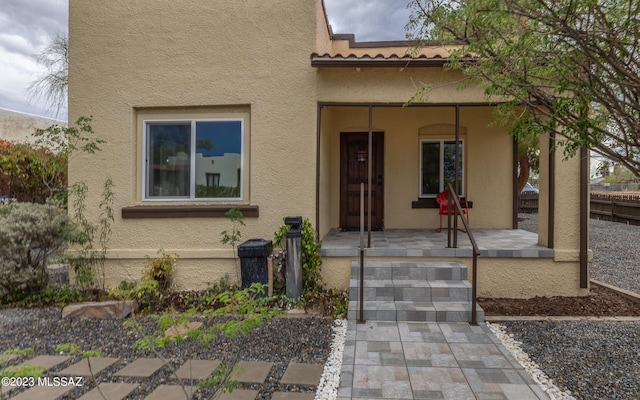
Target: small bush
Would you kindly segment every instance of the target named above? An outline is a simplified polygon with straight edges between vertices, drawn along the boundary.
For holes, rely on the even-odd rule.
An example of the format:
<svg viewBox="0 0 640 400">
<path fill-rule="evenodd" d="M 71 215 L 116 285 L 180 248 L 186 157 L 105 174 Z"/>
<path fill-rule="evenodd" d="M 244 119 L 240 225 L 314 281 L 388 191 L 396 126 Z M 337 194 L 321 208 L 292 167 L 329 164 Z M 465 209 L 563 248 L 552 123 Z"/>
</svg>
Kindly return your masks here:
<svg viewBox="0 0 640 400">
<path fill-rule="evenodd" d="M 145 280 L 153 280 L 157 281 L 160 292 L 167 293 L 173 284 L 173 276 L 178 257 L 176 253 L 169 254 L 159 249 L 158 253 L 159 257 L 152 258 L 146 255 L 145 261 L 148 269 L 145 272 Z"/>
<path fill-rule="evenodd" d="M 74 286 L 67 286 L 63 287 L 48 287 L 36 293 L 16 293 L 0 298 L 0 305 L 8 307 L 33 308 L 48 307 L 53 306 L 60 307 L 64 307 L 69 304 L 78 302 L 95 301 L 110 299 L 107 293 L 96 290 L 81 290 Z"/>
<path fill-rule="evenodd" d="M 321 267 L 322 261 L 320 255 L 321 241 L 318 240 L 318 235 L 308 218 L 304 218 L 301 228 L 301 257 L 303 284 L 303 293 L 306 294 L 319 292 L 323 290 L 323 280 L 321 274 Z M 281 246 L 285 246 L 286 242 L 286 233 L 289 229 L 288 225 L 283 224 L 274 234 L 274 246 Z M 280 266 L 285 266 L 284 260 L 286 260 L 286 249 L 283 248 L 283 255 L 279 255 Z"/>
<path fill-rule="evenodd" d="M 137 303 L 139 308 L 144 311 L 152 311 L 158 309 L 161 303 L 163 296 L 162 292 L 159 289 L 158 281 L 152 279 L 150 280 L 144 280 L 137 284 L 126 297 L 135 300 Z"/>
<path fill-rule="evenodd" d="M 148 256 L 144 258 L 147 267 L 141 280 L 137 282 L 132 282 L 122 281 L 117 290 L 110 293 L 111 295 L 116 297 L 135 300 L 142 311 L 154 311 L 160 309 L 164 300 L 166 299 L 173 284 L 173 276 L 178 257 L 175 253 L 169 254 L 160 249 L 158 252 L 159 257 L 152 258 Z"/>
<path fill-rule="evenodd" d="M 67 184 L 67 155 L 53 152 L 47 148 L 23 143 L 12 143 L 0 140 L 0 193 L 16 199 L 20 202 L 27 202 L 44 203 L 50 198 L 65 191 Z"/>
<path fill-rule="evenodd" d="M 46 268 L 46 258 L 61 248 L 63 242 L 60 238 L 60 234 L 67 223 L 67 217 L 63 210 L 53 204 L 15 203 L 0 207 L 0 292 L 7 293 L 19 291 L 30 292 L 41 289 L 46 286 L 48 279 Z"/>
<path fill-rule="evenodd" d="M 225 186 L 214 186 L 196 185 L 195 189 L 197 198 L 236 198 L 240 197 L 240 186 L 233 187 Z"/>
</svg>

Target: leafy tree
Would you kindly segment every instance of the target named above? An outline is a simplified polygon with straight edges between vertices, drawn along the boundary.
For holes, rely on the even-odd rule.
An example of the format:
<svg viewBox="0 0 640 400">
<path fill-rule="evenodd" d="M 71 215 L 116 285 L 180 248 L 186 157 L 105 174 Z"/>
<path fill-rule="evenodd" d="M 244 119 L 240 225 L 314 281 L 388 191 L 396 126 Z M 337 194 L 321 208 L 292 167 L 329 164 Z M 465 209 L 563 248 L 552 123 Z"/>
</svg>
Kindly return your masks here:
<svg viewBox="0 0 640 400">
<path fill-rule="evenodd" d="M 632 0 L 557 0 L 552 2 L 544 0 L 411 0 L 412 13 L 407 28 L 410 37 L 422 45 L 431 41 L 454 44 L 448 66 L 464 71 L 466 84 L 478 83 L 483 85 L 488 98 L 501 104 L 496 109 L 497 120 L 510 126 L 511 133 L 526 141 L 545 133 L 556 132 L 558 144 L 565 146 L 565 155 L 572 155 L 583 146 L 626 167 L 636 176 L 640 176 L 640 20 L 640 2 Z"/>
<path fill-rule="evenodd" d="M 41 98 L 46 102 L 50 110 L 55 111 L 56 117 L 65 111 L 67 103 L 68 84 L 69 46 L 68 36 L 61 32 L 56 32 L 47 47 L 38 54 L 36 59 L 38 63 L 46 69 L 46 72 L 40 75 L 37 79 L 30 83 L 27 89 L 30 94 L 32 99 Z"/>
<path fill-rule="evenodd" d="M 533 137 L 530 141 L 518 141 L 518 193 L 520 193 L 529 179 L 531 172 L 538 173 L 539 171 L 539 152 L 540 152 L 538 139 Z"/>
<path fill-rule="evenodd" d="M 48 199 L 65 190 L 67 183 L 67 154 L 55 153 L 48 148 L 22 143 L 15 143 L 0 141 L 0 194 L 4 194 L 19 201 L 43 203 Z"/>
<path fill-rule="evenodd" d="M 614 165 L 614 169 L 613 174 L 609 175 L 605 177 L 604 182 L 609 183 L 619 183 L 638 182 L 638 178 L 634 176 L 629 170 L 623 167 L 622 168 L 618 165 Z"/>
<path fill-rule="evenodd" d="M 68 179 L 67 163 L 80 153 L 95 154 L 106 141 L 97 137 L 91 126 L 91 117 L 80 117 L 73 126 L 65 127 L 53 125 L 43 130 L 38 130 L 32 134 L 35 144 L 0 141 L 0 194 L 5 194 L 20 201 L 25 201 L 42 203 L 59 195 L 66 199 Z"/>
</svg>

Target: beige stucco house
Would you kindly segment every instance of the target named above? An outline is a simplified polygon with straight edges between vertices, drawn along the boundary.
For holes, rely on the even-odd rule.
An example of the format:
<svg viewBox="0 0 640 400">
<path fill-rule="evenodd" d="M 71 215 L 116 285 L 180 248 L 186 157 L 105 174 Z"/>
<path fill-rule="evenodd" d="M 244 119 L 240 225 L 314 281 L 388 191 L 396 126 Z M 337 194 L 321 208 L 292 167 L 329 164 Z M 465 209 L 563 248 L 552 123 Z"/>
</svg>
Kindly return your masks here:
<svg viewBox="0 0 640 400">
<path fill-rule="evenodd" d="M 578 158 L 563 160 L 562 151 L 548 152 L 553 139 L 541 139 L 539 234 L 518 248 L 501 248 L 499 239 L 517 233 L 514 142 L 503 127 L 492 125 L 492 106 L 479 88 L 457 89 L 461 74 L 443 67 L 448 52 L 445 47 L 426 46 L 417 57 L 408 57 L 406 42 L 358 43 L 350 35 L 332 35 L 321 0 L 219 1 L 93 2 L 70 0 L 69 117 L 93 116 L 93 129 L 108 141 L 99 154 L 72 160 L 69 181 L 86 180 L 91 191 L 87 203 L 96 205 L 91 216 L 97 220 L 102 182 L 110 176 L 114 183 L 116 216 L 107 256 L 107 279 L 110 286 L 141 275 L 144 257 L 161 249 L 179 254 L 176 282 L 179 288 L 201 288 L 225 275 L 237 277 L 233 249 L 220 243 L 220 232 L 231 227 L 223 212 L 238 206 L 247 218 L 242 237 L 271 239 L 285 216 L 298 215 L 311 219 L 323 240 L 323 275 L 327 286 L 349 288 L 349 270 L 358 253 L 346 231 L 359 227 L 359 182 L 366 181 L 370 160 L 372 170 L 372 227 L 387 232 L 404 231 L 419 238 L 435 234 L 440 220 L 434 199 L 452 173 L 451 160 L 457 142 L 460 155 L 460 195 L 473 203 L 469 212 L 472 229 L 492 239 L 482 245 L 478 271 L 478 295 L 528 298 L 537 295 L 582 295 L 588 292 L 585 213 L 579 206 L 584 167 Z M 367 256 L 373 259 L 399 258 L 470 261 L 470 249 L 448 249 L 416 240 L 423 247 L 376 253 L 378 232 L 374 232 L 374 242 Z M 403 107 L 421 84 L 434 85 L 426 101 Z"/>
</svg>

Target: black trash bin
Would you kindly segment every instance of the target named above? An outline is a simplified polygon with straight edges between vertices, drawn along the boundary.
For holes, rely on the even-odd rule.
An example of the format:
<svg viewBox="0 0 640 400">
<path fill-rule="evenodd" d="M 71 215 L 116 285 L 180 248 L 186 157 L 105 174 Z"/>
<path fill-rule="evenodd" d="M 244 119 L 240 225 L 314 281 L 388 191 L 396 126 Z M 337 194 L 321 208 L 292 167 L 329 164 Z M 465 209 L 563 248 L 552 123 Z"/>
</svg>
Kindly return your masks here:
<svg viewBox="0 0 640 400">
<path fill-rule="evenodd" d="M 238 256 L 241 262 L 241 285 L 242 289 L 248 288 L 255 282 L 263 284 L 268 284 L 268 272 L 267 259 L 272 253 L 273 248 L 272 241 L 261 239 L 251 239 L 246 241 L 238 246 Z"/>
</svg>

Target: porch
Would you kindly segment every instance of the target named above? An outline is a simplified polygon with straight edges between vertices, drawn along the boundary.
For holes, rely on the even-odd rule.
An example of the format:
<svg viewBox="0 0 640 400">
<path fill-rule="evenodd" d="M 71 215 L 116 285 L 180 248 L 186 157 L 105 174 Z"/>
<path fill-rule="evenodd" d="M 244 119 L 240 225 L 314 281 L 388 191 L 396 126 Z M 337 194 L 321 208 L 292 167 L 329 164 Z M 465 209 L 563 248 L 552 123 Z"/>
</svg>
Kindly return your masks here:
<svg viewBox="0 0 640 400">
<path fill-rule="evenodd" d="M 458 232 L 458 248 L 447 248 L 447 234 L 444 228 L 442 232 L 438 232 L 433 229 L 389 229 L 382 231 L 371 231 L 371 247 L 365 249 L 365 257 L 391 257 L 395 258 L 414 257 L 455 257 L 468 258 L 472 257 L 472 247 L 467 235 L 463 231 Z M 473 229 L 472 232 L 479 248 L 481 258 L 554 258 L 554 250 L 538 244 L 538 234 L 519 229 Z M 322 257 L 359 257 L 360 232 L 342 231 L 338 229 L 333 229 L 323 238 L 320 253 Z M 368 242 L 368 233 L 364 232 L 365 248 Z"/>
</svg>

